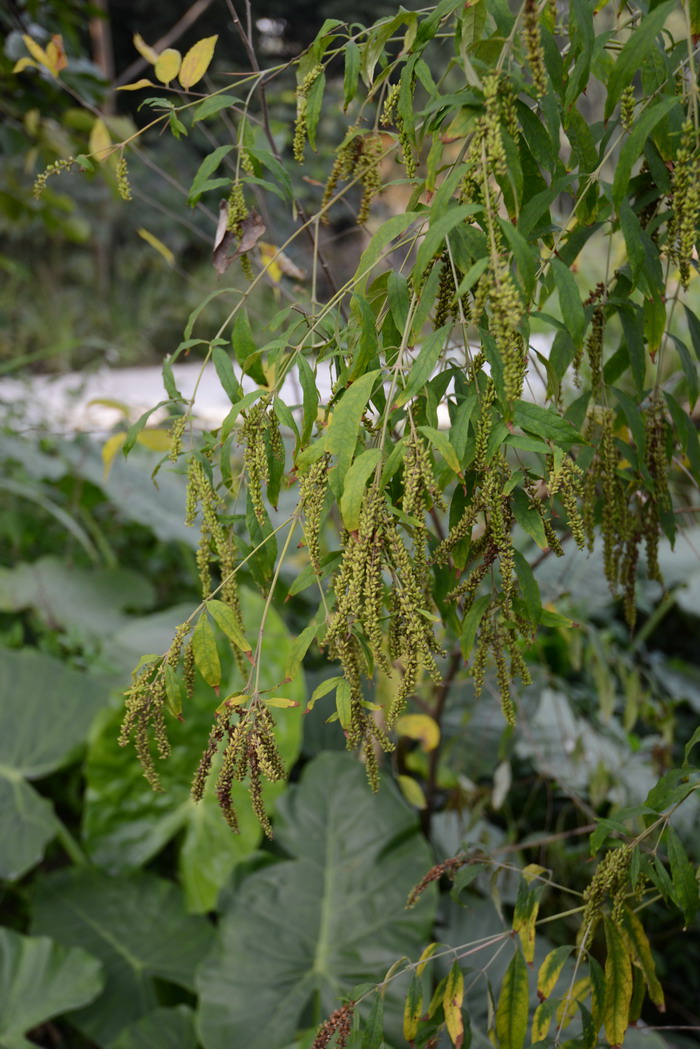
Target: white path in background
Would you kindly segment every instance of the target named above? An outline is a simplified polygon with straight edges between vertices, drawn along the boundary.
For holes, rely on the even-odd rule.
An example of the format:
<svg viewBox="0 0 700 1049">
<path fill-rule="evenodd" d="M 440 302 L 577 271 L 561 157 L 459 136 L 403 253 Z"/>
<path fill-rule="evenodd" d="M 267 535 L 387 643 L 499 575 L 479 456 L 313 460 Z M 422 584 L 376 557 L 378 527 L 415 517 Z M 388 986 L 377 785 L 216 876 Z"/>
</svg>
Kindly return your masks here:
<svg viewBox="0 0 700 1049">
<path fill-rule="evenodd" d="M 159 366 L 114 369 L 106 367 L 91 373 L 70 373 L 60 376 L 29 376 L 21 379 L 7 378 L 0 380 L 0 418 L 22 430 L 35 429 L 53 433 L 92 432 L 105 434 L 124 418 L 123 413 L 108 405 L 93 402 L 106 399 L 121 402 L 128 410 L 128 417 L 131 422 L 166 397 Z M 212 365 L 208 365 L 204 370 L 197 392 L 196 414 L 203 428 L 214 428 L 220 425 L 231 406 Z M 185 398 L 191 397 L 201 366 L 195 363 L 174 364 L 173 371 L 178 388 Z M 301 394 L 295 373 L 285 379 L 280 395 L 290 407 L 301 403 Z M 331 394 L 331 377 L 328 362 L 318 365 L 318 384 L 322 404 Z M 544 383 L 535 368 L 530 367 L 527 397 L 538 400 L 544 397 Z M 530 345 L 544 355 L 548 352 L 551 340 L 535 335 Z M 439 409 L 440 425 L 447 429 L 449 422 L 446 407 Z M 246 391 L 257 387 L 246 377 L 243 382 Z M 154 425 L 160 420 L 157 413 L 150 418 Z"/>
</svg>

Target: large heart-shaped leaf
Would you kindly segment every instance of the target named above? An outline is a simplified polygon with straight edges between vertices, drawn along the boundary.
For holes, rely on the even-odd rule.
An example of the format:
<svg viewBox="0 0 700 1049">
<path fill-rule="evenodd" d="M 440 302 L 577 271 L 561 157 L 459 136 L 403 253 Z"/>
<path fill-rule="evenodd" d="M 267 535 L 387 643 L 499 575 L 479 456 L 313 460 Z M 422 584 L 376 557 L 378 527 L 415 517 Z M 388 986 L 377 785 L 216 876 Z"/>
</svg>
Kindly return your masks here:
<svg viewBox="0 0 700 1049">
<path fill-rule="evenodd" d="M 84 840 L 93 860 L 112 874 L 134 870 L 158 852 L 177 832 L 185 831 L 180 853 L 180 871 L 189 908 L 200 913 L 214 908 L 219 891 L 238 861 L 258 847 L 262 831 L 252 811 L 245 787 L 236 783 L 234 793 L 240 818 L 241 834 L 234 835 L 220 814 L 212 787 L 197 806 L 191 801 L 190 790 L 193 773 L 207 740 L 219 699 L 200 678 L 191 701 L 185 707 L 183 724 L 172 719 L 168 728 L 173 748 L 170 757 L 160 767 L 163 791 L 155 794 L 146 782 L 131 748 L 120 748 L 116 743 L 121 712 L 116 712 L 106 719 L 90 748 L 87 766 L 87 797 L 84 822 Z M 268 611 L 261 663 L 260 688 L 271 688 L 283 680 L 291 639 L 281 618 L 274 610 Z M 298 708 L 275 711 L 277 726 L 276 734 L 284 762 L 290 767 L 297 758 L 301 743 L 301 712 L 307 695 L 301 674 L 295 681 L 282 687 L 283 694 L 301 704 Z M 264 603 L 258 595 L 246 590 L 240 596 L 247 637 L 257 636 Z M 227 691 L 243 688 L 244 682 L 231 657 Z M 268 803 L 280 793 L 281 786 L 277 785 L 265 792 Z M 167 632 L 157 651 L 165 649 L 172 632 Z"/>
<path fill-rule="evenodd" d="M 105 682 L 72 669 L 45 654 L 28 650 L 18 651 L 3 650 L 0 659 L 0 837 L 0 877 L 15 880 L 41 859 L 46 845 L 55 834 L 56 824 L 52 806 L 24 781 L 45 776 L 63 764 L 77 744 L 84 740 L 94 716 L 108 697 Z"/>
<path fill-rule="evenodd" d="M 161 1008 L 149 1013 L 124 1030 L 113 1044 L 110 1049 L 196 1049 L 196 1040 L 193 1011 L 188 1007 L 181 1005 L 174 1008 Z"/>
<path fill-rule="evenodd" d="M 45 557 L 33 563 L 22 563 L 11 569 L 0 569 L 0 609 L 12 611 L 27 608 L 34 608 L 41 619 L 50 626 L 72 632 L 81 639 L 101 641 L 110 636 L 129 621 L 123 609 L 145 610 L 153 603 L 154 589 L 142 575 L 123 568 L 84 568 L 64 562 L 54 557 Z"/>
<path fill-rule="evenodd" d="M 45 937 L 26 937 L 8 929 L 0 928 L 0 1045 L 5 1049 L 31 1049 L 36 1044 L 23 1037 L 26 1032 L 41 1023 L 68 1010 L 83 1006 L 95 999 L 102 989 L 104 982 L 101 963 L 80 948 L 67 948 Z"/>
<path fill-rule="evenodd" d="M 189 990 L 193 989 L 194 969 L 210 947 L 213 929 L 203 917 L 187 915 L 183 898 L 175 885 L 147 874 L 127 879 L 112 878 L 89 871 L 72 869 L 40 879 L 35 903 L 34 930 L 48 934 L 65 946 L 81 946 L 103 962 L 107 980 L 104 992 L 94 1004 L 73 1014 L 70 1021 L 100 1045 L 111 1043 L 123 1029 L 159 1006 L 154 977 L 174 983 Z"/>
<path fill-rule="evenodd" d="M 380 981 L 391 964 L 403 955 L 417 957 L 429 928 L 433 905 L 429 892 L 414 910 L 405 911 L 407 893 L 431 865 L 430 852 L 419 834 L 415 818 L 390 783 L 384 783 L 377 797 L 369 791 L 363 769 L 350 755 L 322 754 L 306 767 L 299 785 L 293 786 L 279 802 L 275 831 L 277 842 L 294 858 L 251 872 L 232 899 L 219 928 L 215 947 L 198 972 L 200 1038 L 207 1049 L 228 1049 L 234 1031 L 236 1043 L 251 1049 L 279 1049 L 292 1040 L 303 1012 L 318 993 L 323 1016 L 337 1007 L 339 996 L 363 980 Z"/>
</svg>

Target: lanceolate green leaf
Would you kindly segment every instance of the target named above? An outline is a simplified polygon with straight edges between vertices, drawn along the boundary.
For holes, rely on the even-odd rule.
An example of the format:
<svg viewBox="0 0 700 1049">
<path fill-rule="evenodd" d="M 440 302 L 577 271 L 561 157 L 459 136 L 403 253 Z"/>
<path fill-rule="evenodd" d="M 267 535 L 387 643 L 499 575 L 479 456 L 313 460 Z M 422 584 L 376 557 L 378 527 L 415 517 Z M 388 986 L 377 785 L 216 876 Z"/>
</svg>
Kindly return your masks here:
<svg viewBox="0 0 700 1049">
<path fill-rule="evenodd" d="M 221 680 L 221 667 L 216 643 L 216 639 L 207 615 L 203 611 L 198 620 L 192 638 L 192 647 L 196 665 L 205 681 L 213 687 L 217 687 Z"/>
<path fill-rule="evenodd" d="M 335 408 L 326 435 L 326 451 L 335 456 L 339 477 L 342 484 L 354 456 L 360 422 L 368 401 L 380 373 L 377 369 L 362 376 L 347 389 Z"/>
<path fill-rule="evenodd" d="M 450 209 L 447 213 L 436 221 L 430 228 L 419 248 L 414 269 L 416 275 L 421 276 L 432 258 L 442 246 L 449 234 L 459 223 L 463 223 L 466 218 L 473 215 L 482 210 L 481 205 L 471 204 L 464 204 Z"/>
<path fill-rule="evenodd" d="M 632 168 L 643 149 L 645 143 L 654 128 L 670 111 L 677 103 L 676 97 L 665 97 L 656 102 L 640 116 L 627 140 L 623 144 L 617 163 L 613 183 L 613 201 L 616 207 L 619 207 L 627 190 Z M 663 7 L 669 7 L 667 2 Z M 655 14 L 661 9 L 657 8 Z"/>
<path fill-rule="evenodd" d="M 383 1023 L 384 1011 L 384 1005 L 381 993 L 377 992 L 374 998 L 372 1006 L 362 1038 L 361 1049 L 381 1049 L 383 1039 L 384 1027 Z"/>
<path fill-rule="evenodd" d="M 419 392 L 432 375 L 442 352 L 449 332 L 449 326 L 444 326 L 426 338 L 421 347 L 418 355 L 412 365 L 406 381 L 406 385 L 400 392 L 394 402 L 396 407 L 401 407 Z"/>
<path fill-rule="evenodd" d="M 666 0 L 647 14 L 642 16 L 638 28 L 629 38 L 619 54 L 608 79 L 605 109 L 605 119 L 609 118 L 623 91 L 639 68 L 645 56 L 652 47 L 656 37 L 663 27 L 670 14 L 676 7 L 675 0 Z"/>
<path fill-rule="evenodd" d="M 239 648 L 246 653 L 250 653 L 252 648 L 245 636 L 231 607 L 216 599 L 210 599 L 206 605 L 208 613 L 226 636 Z"/>
<path fill-rule="evenodd" d="M 369 477 L 374 472 L 382 457 L 382 449 L 368 449 L 355 459 L 348 471 L 345 478 L 340 506 L 341 513 L 345 527 L 350 531 L 357 529 L 359 522 L 360 510 Z"/>
<path fill-rule="evenodd" d="M 562 448 L 567 449 L 583 440 L 581 436 L 569 422 L 553 411 L 525 401 L 518 401 L 514 408 L 514 420 L 522 429 L 552 442 Z"/>
<path fill-rule="evenodd" d="M 670 866 L 674 900 L 682 911 L 687 926 L 692 922 L 697 912 L 699 904 L 699 893 L 695 870 L 689 859 L 686 851 L 675 828 L 670 823 L 666 829 L 665 836 Z"/>
<path fill-rule="evenodd" d="M 233 148 L 233 145 L 224 145 L 218 147 L 209 154 L 201 163 L 190 187 L 187 200 L 190 205 L 196 204 L 200 197 L 210 177 Z"/>
<path fill-rule="evenodd" d="M 560 305 L 564 322 L 576 346 L 581 346 L 586 325 L 586 318 L 580 295 L 576 281 L 570 269 L 555 256 L 551 261 L 555 280 L 559 294 Z"/>
</svg>

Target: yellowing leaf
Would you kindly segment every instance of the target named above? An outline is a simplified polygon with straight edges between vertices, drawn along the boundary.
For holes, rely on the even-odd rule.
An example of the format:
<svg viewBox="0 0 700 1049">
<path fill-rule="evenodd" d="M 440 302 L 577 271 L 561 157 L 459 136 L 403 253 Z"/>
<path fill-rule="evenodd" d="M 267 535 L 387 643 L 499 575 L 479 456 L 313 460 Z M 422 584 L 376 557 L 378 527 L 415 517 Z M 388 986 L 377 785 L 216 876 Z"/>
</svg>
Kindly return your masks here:
<svg viewBox="0 0 700 1049">
<path fill-rule="evenodd" d="M 138 90 L 147 87 L 151 87 L 153 88 L 157 86 L 150 79 L 142 78 L 135 82 L 117 87 L 116 90 L 121 91 L 129 91 Z"/>
<path fill-rule="evenodd" d="M 15 73 L 19 73 L 30 67 L 34 68 L 38 68 L 38 63 L 32 59 L 27 57 L 23 57 L 18 60 L 13 67 L 12 72 Z"/>
<path fill-rule="evenodd" d="M 537 892 L 527 886 L 526 882 L 522 881 L 519 885 L 513 919 L 513 931 L 517 932 L 520 938 L 526 962 L 530 963 L 534 960 L 535 944 L 535 926 L 539 905 L 539 896 Z"/>
<path fill-rule="evenodd" d="M 606 1037 L 612 1047 L 622 1045 L 628 1026 L 630 1004 L 633 988 L 631 961 L 624 941 L 619 931 L 612 921 L 605 919 L 605 933 L 607 952 L 605 967 L 605 1000 L 603 1021 Z"/>
<path fill-rule="evenodd" d="M 104 479 L 107 480 L 115 457 L 117 453 L 122 447 L 126 439 L 126 432 L 120 432 L 110 436 L 102 447 L 102 457 L 104 468 Z"/>
<path fill-rule="evenodd" d="M 446 1026 L 450 1038 L 456 1049 L 461 1049 L 464 1036 L 464 1030 L 462 1012 L 462 1005 L 464 989 L 463 971 L 456 960 L 452 966 L 447 977 L 443 998 L 443 1004 Z"/>
<path fill-rule="evenodd" d="M 218 626 L 231 642 L 250 656 L 252 649 L 245 636 L 234 611 L 230 606 L 221 601 L 212 599 L 207 602 L 207 610 Z"/>
<path fill-rule="evenodd" d="M 279 283 L 281 279 L 283 271 L 276 257 L 278 253 L 278 249 L 274 245 L 260 241 L 258 245 L 263 263 L 263 267 L 266 271 L 268 275 L 275 283 Z"/>
<path fill-rule="evenodd" d="M 418 714 L 402 715 L 395 724 L 398 734 L 420 741 L 423 749 L 427 752 L 436 748 L 440 741 L 440 729 L 436 721 L 428 715 Z"/>
<path fill-rule="evenodd" d="M 283 709 L 296 707 L 300 706 L 299 702 L 293 700 L 285 697 L 272 697 L 264 699 L 265 705 L 275 708 L 279 708 Z"/>
<path fill-rule="evenodd" d="M 90 155 L 97 161 L 102 162 L 112 153 L 112 140 L 108 128 L 102 119 L 99 118 L 95 120 L 90 133 L 89 142 Z"/>
<path fill-rule="evenodd" d="M 187 90 L 199 81 L 205 74 L 211 62 L 218 36 L 214 36 L 201 39 L 191 47 L 184 57 L 180 68 L 179 79 L 182 87 Z"/>
<path fill-rule="evenodd" d="M 120 412 L 124 415 L 128 415 L 130 410 L 128 405 L 123 402 L 109 398 L 93 398 L 88 402 L 87 407 L 90 407 L 96 405 L 114 409 Z"/>
<path fill-rule="evenodd" d="M 420 785 L 413 777 L 405 775 L 398 775 L 398 784 L 403 795 L 410 804 L 421 810 L 426 808 L 426 799 L 423 791 Z"/>
<path fill-rule="evenodd" d="M 216 714 L 220 715 L 237 706 L 239 706 L 246 702 L 250 697 L 250 693 L 234 692 L 226 697 L 219 705 L 216 709 Z"/>
<path fill-rule="evenodd" d="M 47 56 L 52 72 L 56 75 L 62 70 L 68 66 L 68 61 L 65 52 L 61 35 L 54 34 L 46 49 Z"/>
<path fill-rule="evenodd" d="M 159 57 L 157 52 L 147 44 L 139 33 L 135 33 L 133 37 L 133 43 L 136 49 L 143 58 L 152 65 L 155 65 Z"/>
<path fill-rule="evenodd" d="M 633 955 L 643 974 L 650 998 L 662 1012 L 665 1008 L 664 993 L 656 975 L 655 964 L 650 945 L 644 929 L 638 917 L 633 911 L 626 907 L 623 911 L 620 928 L 623 935 L 627 939 L 628 952 Z"/>
<path fill-rule="evenodd" d="M 418 1029 L 418 1025 L 423 1006 L 423 1001 L 420 981 L 414 971 L 404 1005 L 403 1028 L 404 1037 L 410 1042 L 415 1039 Z"/>
<path fill-rule="evenodd" d="M 578 1014 L 577 1003 L 582 1000 L 588 995 L 591 985 L 588 977 L 583 977 L 576 981 L 571 989 L 567 994 L 559 1003 L 556 1012 L 556 1020 L 562 1029 L 566 1028 Z"/>
<path fill-rule="evenodd" d="M 47 69 L 56 77 L 56 73 L 52 66 L 50 59 L 46 51 L 35 41 L 27 34 L 22 34 L 22 39 L 27 49 L 30 53 L 35 62 Z"/>
<path fill-rule="evenodd" d="M 545 868 L 538 864 L 529 864 L 524 867 L 522 873 L 528 885 L 530 885 L 534 879 L 535 879 L 548 872 Z"/>
<path fill-rule="evenodd" d="M 162 429 L 144 429 L 137 434 L 136 441 L 150 450 L 157 451 L 167 451 L 170 449 L 171 441 L 170 431 Z"/>
<path fill-rule="evenodd" d="M 283 274 L 297 281 L 303 281 L 307 278 L 305 271 L 301 269 L 283 252 L 276 245 L 265 242 L 259 241 L 258 245 L 264 266 L 272 280 L 279 283 Z"/>
<path fill-rule="evenodd" d="M 181 64 L 181 54 L 177 49 L 168 48 L 161 53 L 158 57 L 154 67 L 154 72 L 158 80 L 164 84 L 168 84 L 176 78 Z"/>
<path fill-rule="evenodd" d="M 542 999 L 548 998 L 557 982 L 562 969 L 571 953 L 572 947 L 568 946 L 561 946 L 550 951 L 545 958 L 540 967 L 537 980 L 537 995 Z M 533 1035 L 533 1041 L 537 1040 Z"/>
<path fill-rule="evenodd" d="M 423 973 L 429 960 L 435 952 L 439 943 L 433 942 L 426 947 L 421 954 L 415 971 L 418 977 L 422 976 Z"/>
<path fill-rule="evenodd" d="M 175 257 L 173 253 L 161 240 L 144 228 L 137 228 L 138 235 L 160 253 L 170 266 L 174 266 L 175 262 Z"/>
<path fill-rule="evenodd" d="M 556 1006 L 556 1002 L 553 1000 L 541 1002 L 535 1011 L 532 1022 L 531 1031 L 531 1042 L 534 1044 L 545 1039 L 547 1035 Z"/>
</svg>

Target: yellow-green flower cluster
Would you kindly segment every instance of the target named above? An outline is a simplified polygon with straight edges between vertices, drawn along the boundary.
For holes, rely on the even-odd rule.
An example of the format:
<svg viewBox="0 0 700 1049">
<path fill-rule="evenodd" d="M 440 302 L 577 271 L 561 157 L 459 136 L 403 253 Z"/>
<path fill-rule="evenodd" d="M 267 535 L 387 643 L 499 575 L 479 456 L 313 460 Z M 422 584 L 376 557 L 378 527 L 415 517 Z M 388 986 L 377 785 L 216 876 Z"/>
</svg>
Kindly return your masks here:
<svg viewBox="0 0 700 1049">
<path fill-rule="evenodd" d="M 125 693 L 125 710 L 118 740 L 120 746 L 125 746 L 132 740 L 144 776 L 154 790 L 161 791 L 160 778 L 156 769 L 151 744 L 151 736 L 159 759 L 165 759 L 170 755 L 170 749 L 165 720 L 167 701 L 165 674 L 166 667 L 176 672 L 186 639 L 191 630 L 190 623 L 183 623 L 177 629 L 170 647 L 165 657 L 156 659 L 137 668 L 132 676 L 132 685 Z"/>
<path fill-rule="evenodd" d="M 240 442 L 245 444 L 244 465 L 247 477 L 248 489 L 256 518 L 261 525 L 265 524 L 267 517 L 262 494 L 263 485 L 267 485 L 269 478 L 269 468 L 265 436 L 272 423 L 272 415 L 262 400 L 251 407 L 241 428 L 239 436 Z"/>
<path fill-rule="evenodd" d="M 480 695 L 484 685 L 486 667 L 489 656 L 493 659 L 503 715 L 509 725 L 514 725 L 516 721 L 516 713 L 511 691 L 511 682 L 519 676 L 525 686 L 531 683 L 531 677 L 522 655 L 519 639 L 514 628 L 508 624 L 498 600 L 494 600 L 485 613 L 480 623 L 473 662 L 470 671 L 476 695 Z"/>
<path fill-rule="evenodd" d="M 307 117 L 308 97 L 312 87 L 323 71 L 323 65 L 317 64 L 307 73 L 302 81 L 297 87 L 296 99 L 297 103 L 296 116 L 293 141 L 293 152 L 294 158 L 298 163 L 303 163 L 307 133 Z"/>
<path fill-rule="evenodd" d="M 210 734 L 208 744 L 202 756 L 192 784 L 192 796 L 195 803 L 202 799 L 215 756 L 223 743 L 222 758 L 216 781 L 216 794 L 220 809 L 232 830 L 239 832 L 238 816 L 232 797 L 233 784 L 247 779 L 252 808 L 266 835 L 272 839 L 272 828 L 264 805 L 262 781 L 279 782 L 287 777 L 274 733 L 275 726 L 271 714 L 262 700 L 256 699 L 247 707 L 237 707 L 234 713 L 223 712 L 219 714 Z"/>
<path fill-rule="evenodd" d="M 585 904 L 581 926 L 582 946 L 586 947 L 591 941 L 596 927 L 602 916 L 605 904 L 608 899 L 611 905 L 611 915 L 613 922 L 617 923 L 621 920 L 625 899 L 632 888 L 629 881 L 633 848 L 627 844 L 607 851 L 599 865 L 591 882 L 584 892 L 583 896 Z"/>
<path fill-rule="evenodd" d="M 380 123 L 383 127 L 387 127 L 392 123 L 399 96 L 400 88 L 400 84 L 395 84 L 390 87 L 385 98 L 380 119 Z"/>
<path fill-rule="evenodd" d="M 576 543 L 580 550 L 586 547 L 586 538 L 583 520 L 579 508 L 583 493 L 583 472 L 569 456 L 562 455 L 557 462 L 555 457 L 550 458 L 547 481 L 547 485 L 550 496 L 559 494 L 566 510 L 570 529 Z"/>
<path fill-rule="evenodd" d="M 666 440 L 668 428 L 664 403 L 660 391 L 656 390 L 651 396 L 644 412 L 646 444 L 645 455 L 645 463 L 653 484 L 653 490 L 650 497 L 644 501 L 645 519 L 642 527 L 646 543 L 647 570 L 650 578 L 663 583 L 658 557 L 658 547 L 661 513 L 670 508 L 671 500 L 668 484 L 668 461 L 666 447 Z"/>
<path fill-rule="evenodd" d="M 501 78 L 499 73 L 490 73 L 483 78 L 483 88 L 486 111 L 480 122 L 483 142 L 488 166 L 496 176 L 504 176 L 507 172 L 507 159 L 501 131 L 502 109 L 500 95 L 500 84 Z"/>
<path fill-rule="evenodd" d="M 353 714 L 358 723 L 348 733 L 348 745 L 353 746 L 362 741 L 367 742 L 367 731 L 377 737 L 374 719 L 366 719 L 362 704 L 360 674 L 367 664 L 360 641 L 364 643 L 375 663 L 390 672 L 389 656 L 401 665 L 404 674 L 387 714 L 387 725 L 393 725 L 416 688 L 421 670 L 425 668 L 438 683 L 440 676 L 434 657 L 440 650 L 424 608 L 425 598 L 422 578 L 399 533 L 395 519 L 389 512 L 384 494 L 378 484 L 372 483 L 364 498 L 357 531 L 347 536 L 344 543 L 344 556 L 333 587 L 336 598 L 335 612 L 324 642 L 330 654 L 340 659 L 351 690 Z M 392 580 L 389 635 L 387 640 L 383 627 L 384 618 L 385 572 Z M 369 774 L 371 758 L 366 752 Z M 385 737 L 379 741 L 385 750 Z M 413 465 L 421 468 L 417 457 Z"/>
<path fill-rule="evenodd" d="M 235 234 L 239 239 L 242 235 L 243 229 L 243 223 L 250 213 L 245 200 L 243 185 L 237 178 L 231 189 L 228 200 L 227 229 Z M 252 264 L 248 253 L 244 252 L 239 258 L 242 270 L 247 279 L 252 280 L 253 276 Z"/>
<path fill-rule="evenodd" d="M 203 597 L 207 597 L 211 590 L 211 576 L 210 565 L 212 560 L 218 561 L 221 578 L 220 599 L 230 607 L 236 616 L 239 627 L 243 631 L 237 581 L 235 571 L 236 560 L 233 539 L 230 529 L 224 527 L 221 521 L 221 515 L 225 509 L 225 505 L 215 490 L 210 475 L 199 456 L 193 455 L 188 462 L 188 481 L 186 497 L 186 525 L 193 525 L 198 511 L 201 515 L 200 538 L 197 554 L 197 561 Z M 238 662 L 242 659 L 239 649 L 234 649 L 235 656 Z"/>
<path fill-rule="evenodd" d="M 488 292 L 491 311 L 489 326 L 492 333 L 503 364 L 505 395 L 508 400 L 515 400 L 521 396 L 527 367 L 527 353 L 523 344 L 523 338 L 517 330 L 522 318 L 522 303 L 506 261 L 499 259 L 493 270 Z"/>
<path fill-rule="evenodd" d="M 362 137 L 361 142 L 362 148 L 357 158 L 354 171 L 354 175 L 358 177 L 363 187 L 363 194 L 357 218 L 357 223 L 362 226 L 368 219 L 372 201 L 381 191 L 382 185 L 380 165 L 384 150 L 381 134 L 375 134 Z"/>
<path fill-rule="evenodd" d="M 33 194 L 35 199 L 39 199 L 45 190 L 48 179 L 52 176 L 57 175 L 71 168 L 75 162 L 75 157 L 69 157 L 60 159 L 50 164 L 39 174 L 35 180 L 33 188 Z"/>
<path fill-rule="evenodd" d="M 328 467 L 330 457 L 326 454 L 310 467 L 300 478 L 300 505 L 304 515 L 304 536 L 306 543 L 308 555 L 315 572 L 320 575 L 322 570 L 321 562 L 320 537 L 320 529 L 328 483 Z"/>
<path fill-rule="evenodd" d="M 477 472 L 484 472 L 489 440 L 493 426 L 493 408 L 496 398 L 495 387 L 493 380 L 489 378 L 481 394 L 479 421 L 476 430 L 476 443 L 475 454 L 472 469 Z"/>
<path fill-rule="evenodd" d="M 118 192 L 123 200 L 128 201 L 132 201 L 132 194 L 129 181 L 127 161 L 123 151 L 116 165 L 116 180 Z"/>
<path fill-rule="evenodd" d="M 688 286 L 690 277 L 690 262 L 694 253 L 700 219 L 700 159 L 697 138 L 692 121 L 688 120 L 683 125 L 680 147 L 674 161 L 672 180 L 673 217 L 669 225 L 668 243 L 670 256 L 679 267 L 681 284 L 685 290 Z"/>
<path fill-rule="evenodd" d="M 189 413 L 186 413 L 177 417 L 173 423 L 170 430 L 170 446 L 168 455 L 169 461 L 176 462 L 183 450 L 183 441 L 184 433 L 190 418 Z"/>
<path fill-rule="evenodd" d="M 527 60 L 532 77 L 536 97 L 540 98 L 547 93 L 547 78 L 539 22 L 537 6 L 537 0 L 525 0 L 523 16 L 523 36 Z"/>
<path fill-rule="evenodd" d="M 635 92 L 634 85 L 630 84 L 623 92 L 620 101 L 620 117 L 622 125 L 629 134 L 632 130 L 634 121 L 635 97 Z"/>
<path fill-rule="evenodd" d="M 326 184 L 321 205 L 322 221 L 328 223 L 328 206 L 335 192 L 338 182 L 352 178 L 362 148 L 361 137 L 357 133 L 357 126 L 350 128 L 343 142 L 337 149 L 333 164 Z"/>
</svg>

